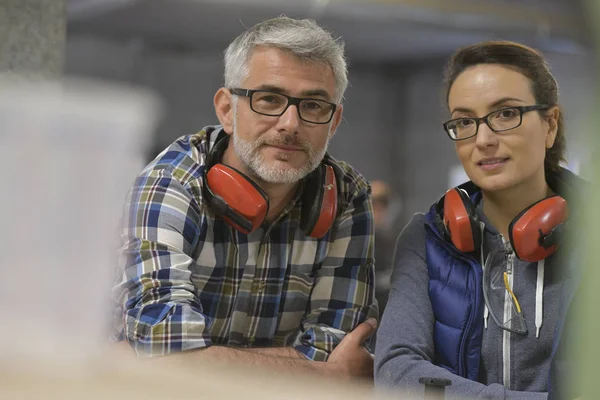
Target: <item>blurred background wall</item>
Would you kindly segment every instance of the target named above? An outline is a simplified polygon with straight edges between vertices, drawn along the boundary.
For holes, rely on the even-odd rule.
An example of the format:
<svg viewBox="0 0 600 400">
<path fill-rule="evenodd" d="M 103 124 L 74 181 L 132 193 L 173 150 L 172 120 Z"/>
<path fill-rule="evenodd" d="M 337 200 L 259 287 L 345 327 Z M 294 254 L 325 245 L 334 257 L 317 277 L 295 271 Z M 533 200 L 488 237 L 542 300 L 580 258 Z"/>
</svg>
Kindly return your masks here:
<svg viewBox="0 0 600 400">
<path fill-rule="evenodd" d="M 399 230 L 415 211 L 423 211 L 448 188 L 464 178 L 453 148 L 440 125 L 448 116 L 443 104 L 442 70 L 448 57 L 456 48 L 487 39 L 511 39 L 533 46 L 544 52 L 560 85 L 562 104 L 566 113 L 570 168 L 580 172 L 589 159 L 582 137 L 584 115 L 591 111 L 594 81 L 594 65 L 586 22 L 579 2 L 571 0 L 297 0 L 69 0 L 65 74 L 91 77 L 152 88 L 163 98 L 166 110 L 150 146 L 148 160 L 179 136 L 195 132 L 205 125 L 217 123 L 212 104 L 213 93 L 222 85 L 222 54 L 229 42 L 243 30 L 261 20 L 282 14 L 298 18 L 312 18 L 344 39 L 350 61 L 350 86 L 346 94 L 344 121 L 331 143 L 330 152 L 336 157 L 348 161 L 368 178 L 387 181 L 397 196 L 392 208 L 395 231 Z"/>
</svg>

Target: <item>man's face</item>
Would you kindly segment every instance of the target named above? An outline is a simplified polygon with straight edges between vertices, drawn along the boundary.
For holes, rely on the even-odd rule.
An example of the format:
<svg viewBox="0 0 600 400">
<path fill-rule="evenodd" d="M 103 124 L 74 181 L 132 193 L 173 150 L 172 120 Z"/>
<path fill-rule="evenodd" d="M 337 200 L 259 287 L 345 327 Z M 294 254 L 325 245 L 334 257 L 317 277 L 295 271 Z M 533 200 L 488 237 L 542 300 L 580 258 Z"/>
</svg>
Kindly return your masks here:
<svg viewBox="0 0 600 400">
<path fill-rule="evenodd" d="M 231 105 L 232 123 L 231 129 L 234 154 L 243 170 L 265 182 L 272 183 L 292 183 L 300 180 L 319 165 L 327 149 L 328 142 L 341 120 L 342 107 L 338 106 L 334 116 L 329 124 L 314 124 L 300 119 L 297 106 L 289 106 L 282 116 L 267 116 L 256 113 L 250 108 L 250 98 L 241 96 Z M 316 99 L 334 102 L 336 83 L 331 67 L 327 64 L 301 61 L 289 54 L 276 48 L 260 47 L 254 51 L 249 63 L 249 75 L 240 85 L 242 89 L 267 90 L 295 97 Z"/>
</svg>

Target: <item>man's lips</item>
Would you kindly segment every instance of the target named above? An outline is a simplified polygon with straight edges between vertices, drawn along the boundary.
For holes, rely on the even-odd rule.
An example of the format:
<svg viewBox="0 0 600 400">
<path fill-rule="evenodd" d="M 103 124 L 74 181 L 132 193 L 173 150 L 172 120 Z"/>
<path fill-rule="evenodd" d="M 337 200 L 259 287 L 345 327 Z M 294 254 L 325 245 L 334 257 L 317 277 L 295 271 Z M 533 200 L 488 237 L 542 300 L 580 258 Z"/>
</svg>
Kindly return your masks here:
<svg viewBox="0 0 600 400">
<path fill-rule="evenodd" d="M 303 148 L 301 147 L 292 146 L 282 145 L 278 145 L 268 144 L 266 145 L 272 147 L 285 151 L 303 151 Z"/>
</svg>

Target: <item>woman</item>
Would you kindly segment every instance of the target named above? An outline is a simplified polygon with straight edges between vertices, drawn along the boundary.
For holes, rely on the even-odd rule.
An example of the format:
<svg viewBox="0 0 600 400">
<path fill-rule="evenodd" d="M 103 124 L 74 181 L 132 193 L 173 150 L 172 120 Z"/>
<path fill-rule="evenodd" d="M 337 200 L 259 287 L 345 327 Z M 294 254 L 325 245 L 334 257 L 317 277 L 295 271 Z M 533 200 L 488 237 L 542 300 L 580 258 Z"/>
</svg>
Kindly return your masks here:
<svg viewBox="0 0 600 400">
<path fill-rule="evenodd" d="M 560 340 L 566 311 L 574 290 L 569 291 L 573 266 L 563 257 L 567 250 L 562 238 L 570 204 L 574 204 L 579 179 L 560 166 L 566 147 L 557 85 L 541 54 L 518 43 L 493 41 L 463 48 L 452 57 L 447 68 L 447 103 L 451 119 L 443 125 L 471 182 L 447 192 L 426 214 L 416 214 L 401 234 L 397 243 L 391 291 L 378 334 L 375 361 L 375 378 L 378 386 L 393 386 L 417 393 L 424 390 L 419 378 L 452 381 L 445 393 L 461 398 L 546 399 L 557 384 L 555 376 L 564 365 L 554 351 Z"/>
</svg>

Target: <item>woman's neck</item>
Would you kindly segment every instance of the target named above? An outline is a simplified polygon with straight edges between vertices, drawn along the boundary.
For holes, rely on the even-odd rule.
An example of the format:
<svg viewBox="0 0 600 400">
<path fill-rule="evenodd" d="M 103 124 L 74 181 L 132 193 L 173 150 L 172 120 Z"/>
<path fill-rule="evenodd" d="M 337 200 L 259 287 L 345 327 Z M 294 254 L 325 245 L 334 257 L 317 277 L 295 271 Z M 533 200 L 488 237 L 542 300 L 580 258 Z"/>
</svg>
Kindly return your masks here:
<svg viewBox="0 0 600 400">
<path fill-rule="evenodd" d="M 483 212 L 487 218 L 491 223 L 504 237 L 508 239 L 509 226 L 513 219 L 523 210 L 532 204 L 550 195 L 552 192 L 545 180 L 540 180 L 534 184 L 530 182 L 525 182 L 519 185 L 499 191 L 490 192 L 488 191 L 482 191 L 483 203 Z"/>
</svg>

